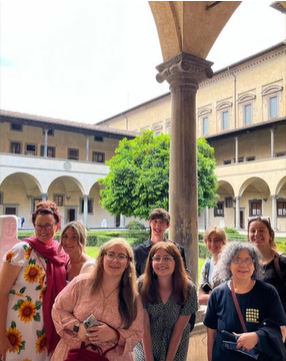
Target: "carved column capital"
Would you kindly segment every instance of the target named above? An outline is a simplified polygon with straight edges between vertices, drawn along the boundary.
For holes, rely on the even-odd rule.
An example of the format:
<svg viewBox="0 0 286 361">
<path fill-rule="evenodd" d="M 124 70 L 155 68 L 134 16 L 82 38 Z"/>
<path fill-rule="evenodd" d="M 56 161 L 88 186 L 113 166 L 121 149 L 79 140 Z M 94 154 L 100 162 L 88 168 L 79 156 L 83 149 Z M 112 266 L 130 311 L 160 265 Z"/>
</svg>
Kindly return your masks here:
<svg viewBox="0 0 286 361">
<path fill-rule="evenodd" d="M 187 85 L 192 86 L 196 89 L 198 88 L 198 84 L 203 80 L 207 78 L 211 78 L 213 74 L 211 67 L 213 63 L 201 58 L 182 52 L 164 62 L 156 67 L 159 72 L 156 77 L 157 81 L 161 83 L 166 80 L 170 85 L 170 87 L 173 87 L 181 85 Z"/>
</svg>

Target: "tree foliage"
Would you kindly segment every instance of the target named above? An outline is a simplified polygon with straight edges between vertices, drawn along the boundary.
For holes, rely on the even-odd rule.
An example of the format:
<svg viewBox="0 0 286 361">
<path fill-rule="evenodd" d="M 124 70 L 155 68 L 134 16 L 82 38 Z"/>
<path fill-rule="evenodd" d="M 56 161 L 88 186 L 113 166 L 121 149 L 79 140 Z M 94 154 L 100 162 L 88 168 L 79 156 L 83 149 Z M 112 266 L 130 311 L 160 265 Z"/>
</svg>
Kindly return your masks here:
<svg viewBox="0 0 286 361">
<path fill-rule="evenodd" d="M 113 215 L 122 214 L 128 217 L 132 216 L 142 219 L 147 219 L 151 210 L 160 207 L 168 210 L 169 170 L 169 159 L 170 139 L 169 135 L 163 134 L 155 136 L 152 131 L 144 131 L 142 135 L 138 136 L 131 140 L 123 139 L 115 151 L 115 156 L 105 163 L 110 167 L 108 175 L 104 178 L 99 179 L 99 183 L 102 187 L 100 191 L 101 201 L 102 207 Z M 201 210 L 206 206 L 214 206 L 213 200 L 216 196 L 215 192 L 217 188 L 217 184 L 216 177 L 213 172 L 215 165 L 214 152 L 204 139 L 197 140 L 199 192 L 199 210 Z"/>
</svg>

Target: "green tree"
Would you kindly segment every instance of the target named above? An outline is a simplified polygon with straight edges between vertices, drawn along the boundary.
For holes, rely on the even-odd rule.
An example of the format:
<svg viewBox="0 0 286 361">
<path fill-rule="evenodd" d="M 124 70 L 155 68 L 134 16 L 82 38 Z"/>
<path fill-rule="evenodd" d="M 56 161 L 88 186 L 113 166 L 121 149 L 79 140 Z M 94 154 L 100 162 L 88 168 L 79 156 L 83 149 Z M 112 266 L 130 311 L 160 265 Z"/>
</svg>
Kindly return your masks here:
<svg viewBox="0 0 286 361">
<path fill-rule="evenodd" d="M 112 214 L 123 214 L 128 217 L 133 216 L 143 219 L 147 219 L 151 210 L 158 207 L 168 209 L 169 171 L 169 159 L 170 139 L 169 135 L 163 134 L 155 136 L 152 131 L 144 131 L 142 135 L 138 136 L 131 140 L 123 139 L 115 151 L 115 155 L 110 160 L 106 162 L 110 169 L 108 175 L 104 178 L 99 179 L 99 184 L 103 187 L 100 191 L 101 201 L 102 207 Z M 199 193 L 199 210 L 201 210 L 206 206 L 212 206 L 216 203 L 213 201 L 216 196 L 217 182 L 216 177 L 213 172 L 215 165 L 214 152 L 204 139 L 197 139 Z"/>
</svg>

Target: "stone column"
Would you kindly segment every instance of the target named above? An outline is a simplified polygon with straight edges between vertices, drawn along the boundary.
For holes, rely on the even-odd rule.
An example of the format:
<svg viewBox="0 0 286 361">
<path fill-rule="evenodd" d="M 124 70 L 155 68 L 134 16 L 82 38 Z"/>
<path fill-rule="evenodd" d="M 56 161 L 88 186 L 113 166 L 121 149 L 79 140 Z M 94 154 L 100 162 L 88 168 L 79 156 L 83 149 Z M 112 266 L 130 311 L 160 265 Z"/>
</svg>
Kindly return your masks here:
<svg viewBox="0 0 286 361">
<path fill-rule="evenodd" d="M 274 156 L 274 129 L 272 128 L 270 129 L 271 137 L 271 153 L 270 155 L 272 159 Z"/>
<path fill-rule="evenodd" d="M 171 123 L 170 156 L 169 195 L 169 210 L 171 217 L 171 223 L 169 235 L 170 239 L 179 243 L 184 246 L 188 268 L 193 281 L 197 283 L 198 257 L 198 211 L 197 180 L 196 137 L 196 94 L 200 81 L 208 77 L 212 77 L 213 73 L 210 67 L 213 63 L 189 54 L 182 52 L 156 67 L 159 73 L 156 78 L 160 83 L 165 80 L 170 84 L 171 100 Z"/>
<path fill-rule="evenodd" d="M 41 193 L 42 201 L 46 201 L 47 199 L 47 193 Z"/>
<path fill-rule="evenodd" d="M 48 142 L 48 129 L 44 129 L 44 156 L 43 154 L 44 158 L 47 158 L 47 150 L 48 144 L 47 146 Z"/>
<path fill-rule="evenodd" d="M 88 161 L 89 159 L 89 137 L 90 136 L 86 135 L 86 147 L 85 156 L 85 160 Z"/>
<path fill-rule="evenodd" d="M 205 209 L 205 229 L 207 229 L 210 225 L 210 210 L 207 206 Z"/>
<path fill-rule="evenodd" d="M 277 195 L 271 195 L 272 203 L 272 212 L 271 223 L 273 230 L 277 230 Z"/>
<path fill-rule="evenodd" d="M 120 226 L 118 227 L 122 228 L 125 228 L 125 215 L 121 214 L 120 215 Z"/>
<path fill-rule="evenodd" d="M 84 204 L 83 215 L 83 223 L 86 228 L 87 228 L 87 222 L 88 206 L 88 195 L 83 195 Z"/>
<path fill-rule="evenodd" d="M 238 195 L 236 198 L 235 196 L 236 204 L 236 222 L 235 229 L 239 230 L 240 228 L 240 198 Z"/>
<path fill-rule="evenodd" d="M 240 137 L 235 137 L 235 162 L 237 165 L 238 161 L 238 138 Z"/>
</svg>

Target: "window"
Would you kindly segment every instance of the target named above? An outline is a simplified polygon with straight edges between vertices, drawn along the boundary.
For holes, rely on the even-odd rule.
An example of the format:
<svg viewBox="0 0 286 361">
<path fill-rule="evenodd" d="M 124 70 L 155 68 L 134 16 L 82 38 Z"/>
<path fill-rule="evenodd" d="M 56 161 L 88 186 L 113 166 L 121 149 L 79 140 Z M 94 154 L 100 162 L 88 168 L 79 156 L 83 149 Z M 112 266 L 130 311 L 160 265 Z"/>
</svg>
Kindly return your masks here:
<svg viewBox="0 0 286 361">
<path fill-rule="evenodd" d="M 74 160 L 78 160 L 79 151 L 78 149 L 74 149 L 68 148 L 68 159 Z"/>
<path fill-rule="evenodd" d="M 249 156 L 251 157 L 248 157 L 247 156 L 246 161 L 250 162 L 248 161 L 254 161 L 255 160 L 255 156 Z"/>
<path fill-rule="evenodd" d="M 47 149 L 47 157 L 51 158 L 55 158 L 55 147 L 52 147 L 48 146 Z M 44 147 L 45 146 L 41 145 L 41 151 L 40 149 L 41 154 L 40 154 L 42 158 L 44 155 Z"/>
<path fill-rule="evenodd" d="M 223 163 L 225 165 L 231 164 L 231 160 L 229 158 L 228 160 L 224 160 Z"/>
<path fill-rule="evenodd" d="M 202 134 L 204 135 L 208 134 L 208 117 L 204 117 L 202 120 Z"/>
<path fill-rule="evenodd" d="M 17 215 L 17 207 L 7 206 L 6 206 L 4 210 L 4 214 L 7 215 Z"/>
<path fill-rule="evenodd" d="M 238 157 L 238 163 L 240 163 L 244 162 L 244 157 Z M 233 158 L 235 164 L 236 160 L 234 157 L 234 160 Z"/>
<path fill-rule="evenodd" d="M 224 111 L 221 113 L 222 125 L 221 123 L 222 130 L 225 130 L 229 128 L 229 113 L 228 111 Z"/>
<path fill-rule="evenodd" d="M 251 123 L 251 104 L 248 104 L 243 107 L 243 114 L 244 124 L 247 125 Z"/>
<path fill-rule="evenodd" d="M 36 146 L 32 144 L 28 144 L 27 143 L 26 148 L 25 154 L 28 155 L 36 155 Z"/>
<path fill-rule="evenodd" d="M 249 203 L 249 216 L 261 216 L 262 214 L 262 201 L 260 200 L 250 200 Z"/>
<path fill-rule="evenodd" d="M 11 142 L 10 145 L 10 153 L 17 154 L 21 154 L 21 143 L 17 142 Z"/>
<path fill-rule="evenodd" d="M 88 199 L 88 214 L 92 214 L 93 212 L 93 199 Z M 80 200 L 80 213 L 84 213 L 84 200 L 82 197 Z"/>
<path fill-rule="evenodd" d="M 277 117 L 278 115 L 278 105 L 277 96 L 273 96 L 275 97 L 270 97 L 269 100 L 269 118 Z"/>
<path fill-rule="evenodd" d="M 169 117 L 166 121 L 165 125 L 166 129 L 166 134 L 171 134 L 171 120 Z"/>
<path fill-rule="evenodd" d="M 154 124 L 153 127 L 153 131 L 154 135 L 160 135 L 158 134 L 162 133 L 163 128 L 162 124 Z"/>
<path fill-rule="evenodd" d="M 225 197 L 225 208 L 232 208 L 233 206 L 233 201 L 232 197 Z"/>
<path fill-rule="evenodd" d="M 103 153 L 97 152 L 93 152 L 92 155 L 92 162 L 104 163 L 105 159 L 105 154 Z"/>
<path fill-rule="evenodd" d="M 54 129 L 48 129 L 48 136 L 54 136 Z M 45 131 L 43 128 L 43 135 L 45 135 Z"/>
<path fill-rule="evenodd" d="M 103 142 L 103 137 L 99 136 L 94 136 L 94 141 L 101 142 Z"/>
<path fill-rule="evenodd" d="M 279 100 L 281 101 L 283 87 L 277 84 L 273 85 L 273 84 L 264 88 L 262 92 L 262 96 L 264 97 L 264 104 L 267 108 L 267 113 L 264 114 L 268 117 L 265 120 L 278 117 L 279 115 Z"/>
<path fill-rule="evenodd" d="M 12 123 L 10 125 L 10 129 L 13 131 L 22 131 L 22 124 Z"/>
<path fill-rule="evenodd" d="M 224 203 L 223 201 L 219 201 L 218 203 L 217 201 L 217 205 L 214 209 L 214 216 L 216 217 L 220 216 L 218 217 L 224 217 Z"/>
<path fill-rule="evenodd" d="M 276 157 L 284 157 L 286 154 L 286 152 L 278 152 L 280 153 L 276 153 Z"/>
<path fill-rule="evenodd" d="M 277 216 L 280 217 L 286 217 L 286 199 L 278 199 L 277 202 Z"/>
<path fill-rule="evenodd" d="M 64 202 L 64 196 L 62 195 L 54 195 L 54 202 L 55 202 L 57 206 L 62 206 L 64 205 L 63 200 Z"/>
</svg>

